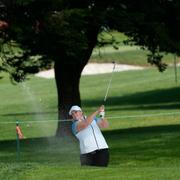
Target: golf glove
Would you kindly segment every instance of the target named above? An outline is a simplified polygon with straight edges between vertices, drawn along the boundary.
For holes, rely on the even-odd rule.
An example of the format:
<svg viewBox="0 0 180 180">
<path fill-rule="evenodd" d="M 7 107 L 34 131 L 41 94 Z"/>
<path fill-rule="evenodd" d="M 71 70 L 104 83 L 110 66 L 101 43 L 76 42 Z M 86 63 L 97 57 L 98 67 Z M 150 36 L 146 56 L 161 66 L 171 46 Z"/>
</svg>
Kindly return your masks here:
<svg viewBox="0 0 180 180">
<path fill-rule="evenodd" d="M 101 111 L 99 114 L 100 118 L 104 118 L 105 116 L 105 111 Z"/>
</svg>

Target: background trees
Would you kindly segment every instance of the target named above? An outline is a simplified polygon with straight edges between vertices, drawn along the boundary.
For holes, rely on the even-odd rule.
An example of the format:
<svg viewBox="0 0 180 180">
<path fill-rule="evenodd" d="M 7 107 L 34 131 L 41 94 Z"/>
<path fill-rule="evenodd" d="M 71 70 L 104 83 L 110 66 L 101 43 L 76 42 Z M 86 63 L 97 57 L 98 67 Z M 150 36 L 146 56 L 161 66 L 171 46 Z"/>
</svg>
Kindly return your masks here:
<svg viewBox="0 0 180 180">
<path fill-rule="evenodd" d="M 12 80 L 19 82 L 25 79 L 28 73 L 37 73 L 40 69 L 50 67 L 53 61 L 55 72 L 55 77 L 57 86 L 59 119 L 68 119 L 68 111 L 71 105 L 76 104 L 81 105 L 79 89 L 79 82 L 83 68 L 87 63 L 94 47 L 98 43 L 97 38 L 99 33 L 104 30 L 108 31 L 112 29 L 122 32 L 129 36 L 128 42 L 139 45 L 149 50 L 153 53 L 149 55 L 148 60 L 151 64 L 155 64 L 161 72 L 167 67 L 161 60 L 161 56 L 160 52 L 171 52 L 179 55 L 180 51 L 180 38 L 179 34 L 180 14 L 180 2 L 177 0 L 151 0 L 145 1 L 137 0 L 133 1 L 127 0 L 118 0 L 112 1 L 104 0 L 89 0 L 87 1 L 79 0 L 0 0 L 0 21 L 1 19 L 0 30 L 1 60 L 0 70 L 10 73 Z M 69 126 L 67 122 L 63 125 L 58 125 L 57 134 L 68 132 Z M 115 43 L 115 39 L 112 38 L 111 44 Z M 100 45 L 105 44 L 102 39 Z"/>
</svg>

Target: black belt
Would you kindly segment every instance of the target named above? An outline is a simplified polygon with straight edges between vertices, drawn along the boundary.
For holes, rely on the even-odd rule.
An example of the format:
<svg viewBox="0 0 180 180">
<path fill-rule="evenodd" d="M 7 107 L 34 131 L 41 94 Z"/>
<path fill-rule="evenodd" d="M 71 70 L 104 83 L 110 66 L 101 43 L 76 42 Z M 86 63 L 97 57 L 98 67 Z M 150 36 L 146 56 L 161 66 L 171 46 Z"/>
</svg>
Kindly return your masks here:
<svg viewBox="0 0 180 180">
<path fill-rule="evenodd" d="M 106 149 L 98 149 L 87 154 L 96 154 L 98 152 L 105 151 L 103 150 L 108 150 L 108 148 L 104 148 Z"/>
</svg>

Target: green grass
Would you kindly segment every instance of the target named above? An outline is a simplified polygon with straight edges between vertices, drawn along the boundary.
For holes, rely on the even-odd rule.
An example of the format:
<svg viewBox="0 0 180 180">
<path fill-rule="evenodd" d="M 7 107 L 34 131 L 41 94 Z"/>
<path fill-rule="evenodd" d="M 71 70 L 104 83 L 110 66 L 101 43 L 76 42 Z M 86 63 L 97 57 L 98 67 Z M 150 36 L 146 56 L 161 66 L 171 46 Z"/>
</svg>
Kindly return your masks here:
<svg viewBox="0 0 180 180">
<path fill-rule="evenodd" d="M 116 61 L 117 63 L 124 64 L 136 65 L 145 66 L 150 66 L 150 65 L 147 61 L 147 55 L 150 54 L 149 51 L 140 49 L 140 47 L 136 46 L 126 46 L 122 45 L 124 46 L 119 46 L 119 49 L 114 49 L 114 48 L 110 46 L 106 46 L 101 48 L 95 48 L 91 57 L 90 62 L 107 62 L 111 63 L 112 61 Z M 170 64 L 174 64 L 174 55 L 172 54 L 166 54 L 162 53 L 163 56 L 162 61 L 165 63 Z M 180 58 L 178 57 L 176 57 L 177 64 L 178 63 L 180 63 Z"/>
<path fill-rule="evenodd" d="M 150 54 L 150 52 L 146 50 L 142 50 L 139 46 L 132 46 L 123 44 L 123 40 L 124 41 L 128 39 L 123 33 L 120 33 L 116 31 L 113 31 L 109 33 L 105 32 L 103 32 L 98 36 L 99 40 L 102 39 L 103 39 L 104 42 L 110 42 L 112 39 L 113 37 L 116 41 L 116 45 L 115 43 L 116 49 L 111 45 L 106 45 L 102 47 L 96 47 L 93 51 L 92 55 L 90 59 L 90 62 L 107 62 L 111 63 L 112 61 L 116 61 L 117 63 L 124 64 L 136 65 L 145 66 L 150 66 L 150 65 L 147 61 L 147 54 Z M 167 53 L 162 53 L 160 54 L 163 55 L 162 61 L 168 64 L 174 64 L 174 55 L 170 53 L 166 54 Z M 178 57 L 176 57 L 177 64 L 178 63 L 180 63 L 180 58 Z"/>
<path fill-rule="evenodd" d="M 150 68 L 145 70 L 114 73 L 113 79 L 106 104 L 106 116 L 109 117 L 110 128 L 103 131 L 110 148 L 110 163 L 108 168 L 84 167 L 80 167 L 79 158 L 79 148 L 76 139 L 60 138 L 55 138 L 54 136 L 57 124 L 57 99 L 55 81 L 33 77 L 24 84 L 14 85 L 9 83 L 7 75 L 0 82 L 0 88 L 1 92 L 0 97 L 1 102 L 0 111 L 0 179 L 24 180 L 28 179 L 32 180 L 39 179 L 95 179 L 150 180 L 167 180 L 171 179 L 176 180 L 180 179 L 180 157 L 179 153 L 180 145 L 180 119 L 179 106 L 180 108 L 179 83 L 174 82 L 174 73 L 173 68 L 168 68 L 164 73 L 160 73 L 155 69 Z M 87 114 L 93 111 L 102 103 L 110 76 L 106 74 L 100 75 L 82 76 L 80 86 L 83 109 Z M 23 133 L 27 137 L 20 142 L 20 160 L 17 159 L 15 125 L 16 120 L 19 120 Z"/>
</svg>

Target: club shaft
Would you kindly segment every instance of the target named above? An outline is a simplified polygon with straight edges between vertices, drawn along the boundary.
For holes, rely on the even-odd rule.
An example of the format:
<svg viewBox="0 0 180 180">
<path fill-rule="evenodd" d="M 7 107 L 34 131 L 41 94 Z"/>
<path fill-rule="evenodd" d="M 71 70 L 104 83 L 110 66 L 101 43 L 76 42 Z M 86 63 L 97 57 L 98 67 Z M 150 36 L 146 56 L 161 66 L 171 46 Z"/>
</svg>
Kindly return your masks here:
<svg viewBox="0 0 180 180">
<path fill-rule="evenodd" d="M 108 84 L 106 92 L 104 99 L 104 102 L 106 102 L 108 94 L 112 80 L 113 74 L 114 74 L 115 66 L 115 62 L 113 68 L 111 75 L 111 77 Z"/>
</svg>

